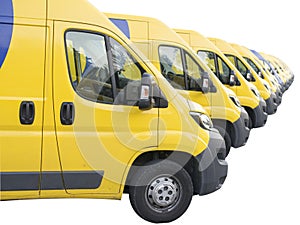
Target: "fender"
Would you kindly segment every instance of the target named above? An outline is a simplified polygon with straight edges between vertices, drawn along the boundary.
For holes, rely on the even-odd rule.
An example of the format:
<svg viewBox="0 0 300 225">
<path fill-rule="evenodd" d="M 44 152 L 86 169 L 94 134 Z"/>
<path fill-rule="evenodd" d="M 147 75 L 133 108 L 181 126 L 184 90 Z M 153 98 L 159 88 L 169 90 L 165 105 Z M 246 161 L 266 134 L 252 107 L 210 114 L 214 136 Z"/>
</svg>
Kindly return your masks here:
<svg viewBox="0 0 300 225">
<path fill-rule="evenodd" d="M 0 11 L 0 60 L 0 68 L 1 68 L 4 62 L 8 52 L 10 46 L 13 30 L 14 16 L 14 12 L 12 0 L 0 0 L 0 6 L 1 4 Z"/>
</svg>

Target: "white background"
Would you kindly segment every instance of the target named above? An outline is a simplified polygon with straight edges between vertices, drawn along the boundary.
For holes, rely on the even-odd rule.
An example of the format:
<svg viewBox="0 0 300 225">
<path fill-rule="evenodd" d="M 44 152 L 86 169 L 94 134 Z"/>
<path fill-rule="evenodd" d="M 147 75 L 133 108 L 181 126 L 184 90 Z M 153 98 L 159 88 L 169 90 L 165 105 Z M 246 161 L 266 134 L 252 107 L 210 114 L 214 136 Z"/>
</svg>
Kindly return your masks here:
<svg viewBox="0 0 300 225">
<path fill-rule="evenodd" d="M 100 1 L 92 0 L 101 11 L 129 14 L 144 15 L 158 18 L 171 27 L 190 29 L 194 29 L 206 36 L 217 37 L 275 55 L 283 59 L 294 71 L 296 80 L 290 89 L 285 93 L 282 104 L 275 115 L 270 116 L 265 127 L 252 130 L 250 138 L 246 146 L 239 149 L 233 149 L 228 157 L 229 171 L 227 179 L 221 190 L 206 196 L 195 196 L 187 212 L 173 224 L 240 224 L 244 225 L 263 224 L 300 224 L 299 212 L 300 192 L 300 168 L 299 164 L 300 148 L 298 141 L 299 135 L 299 95 L 298 91 L 300 71 L 299 40 L 299 8 L 294 0 L 276 1 L 253 0 L 249 1 L 228 0 L 224 1 L 219 0 L 199 1 L 186 0 L 182 1 L 158 0 L 145 1 L 139 0 L 112 0 Z M 127 195 L 124 195 L 122 201 L 73 199 L 51 200 L 32 200 L 0 202 L 0 224 L 44 224 L 85 224 L 149 224 L 137 216 L 131 208 Z M 197 1 L 197 5 L 192 4 Z"/>
</svg>

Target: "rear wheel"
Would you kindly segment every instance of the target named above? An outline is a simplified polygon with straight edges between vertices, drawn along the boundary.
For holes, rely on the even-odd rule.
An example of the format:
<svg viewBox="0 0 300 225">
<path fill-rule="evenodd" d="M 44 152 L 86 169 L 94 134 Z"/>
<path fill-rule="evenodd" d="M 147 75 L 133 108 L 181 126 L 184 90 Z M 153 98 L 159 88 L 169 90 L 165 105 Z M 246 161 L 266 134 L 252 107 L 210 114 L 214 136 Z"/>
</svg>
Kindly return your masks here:
<svg viewBox="0 0 300 225">
<path fill-rule="evenodd" d="M 150 222 L 170 222 L 175 220 L 181 216 L 187 209 L 191 201 L 193 194 L 193 185 L 192 180 L 187 171 L 178 164 L 167 160 L 158 160 L 140 168 L 134 176 L 134 180 L 132 184 L 129 188 L 129 195 L 132 206 L 136 213 L 144 219 Z"/>
</svg>

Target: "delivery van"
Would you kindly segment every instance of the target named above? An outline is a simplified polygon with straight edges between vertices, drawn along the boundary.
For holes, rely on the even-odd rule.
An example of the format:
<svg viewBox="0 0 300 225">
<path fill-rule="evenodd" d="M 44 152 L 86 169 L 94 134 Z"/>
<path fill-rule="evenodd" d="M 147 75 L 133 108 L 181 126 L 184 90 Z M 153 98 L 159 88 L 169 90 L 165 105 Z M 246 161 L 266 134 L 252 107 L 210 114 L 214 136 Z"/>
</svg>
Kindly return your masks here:
<svg viewBox="0 0 300 225">
<path fill-rule="evenodd" d="M 284 81 L 286 85 L 287 89 L 289 88 L 292 82 L 292 77 L 293 75 L 288 72 L 284 71 L 282 67 L 280 61 L 279 63 L 278 59 L 271 55 L 263 53 L 261 53 L 264 57 L 265 58 L 269 61 L 274 68 L 277 73 Z"/>
<path fill-rule="evenodd" d="M 258 58 L 247 48 L 243 46 L 238 46 L 236 50 L 239 50 L 239 52 L 243 57 L 246 61 L 259 76 L 262 79 L 266 82 L 267 82 L 271 89 L 274 94 L 275 92 L 276 98 L 276 104 L 279 105 L 281 104 L 282 97 L 282 93 L 280 89 L 280 86 L 277 80 L 271 75 L 266 71 L 265 71 Z"/>
<path fill-rule="evenodd" d="M 240 73 L 236 75 L 242 75 L 246 80 L 250 86 L 253 94 L 257 96 L 259 98 L 261 107 L 263 110 L 263 115 L 260 120 L 261 121 L 265 121 L 263 120 L 268 118 L 267 117 L 268 108 L 266 103 L 256 87 L 252 82 L 255 82 L 256 80 L 255 76 L 253 75 L 253 71 L 251 67 L 247 67 L 246 63 L 236 50 L 232 48 L 230 44 L 223 40 L 216 38 L 208 38 L 215 46 L 221 50 L 221 51 L 229 60 L 239 71 Z M 266 92 L 262 93 L 266 95 Z"/>
<path fill-rule="evenodd" d="M 232 64 L 215 45 L 202 35 L 196 31 L 186 30 L 181 30 L 175 29 L 175 30 L 192 48 L 198 55 L 209 67 L 212 70 L 222 83 L 224 85 L 234 91 L 238 97 L 240 101 L 242 106 L 245 107 L 249 115 L 251 127 L 259 127 L 264 125 L 266 120 L 266 116 L 264 111 L 262 107 L 259 107 L 260 101 L 259 97 L 254 94 L 254 92 L 257 92 L 255 87 L 252 87 Z M 262 100 L 262 104 L 264 104 Z"/>
<path fill-rule="evenodd" d="M 283 82 L 285 91 L 287 90 L 289 86 L 288 85 L 288 81 L 286 76 L 282 73 L 281 74 L 273 60 L 268 54 L 261 52 L 260 53 L 267 62 L 271 69 L 271 73 L 273 73 L 276 75 L 274 76 L 279 76 L 282 81 Z"/>
<path fill-rule="evenodd" d="M 129 193 L 130 201 L 135 211 L 144 219 L 153 222 L 168 222 L 176 219 L 184 213 L 189 205 L 193 195 L 204 195 L 218 190 L 226 180 L 228 164 L 225 160 L 225 143 L 218 131 L 213 128 L 211 121 L 200 106 L 182 97 L 138 51 L 123 34 L 106 17 L 85 0 L 1 0 L 0 17 L 0 106 L 1 110 L 0 131 L 0 200 L 47 198 L 92 198 L 121 199 L 123 193 Z"/>
<path fill-rule="evenodd" d="M 277 57 L 273 56 L 275 59 L 276 57 L 277 62 L 279 63 L 281 68 L 284 72 L 288 73 L 291 79 L 291 84 L 294 80 L 294 74 L 293 72 L 289 67 L 284 61 Z"/>
<path fill-rule="evenodd" d="M 242 60 L 243 62 L 247 67 L 254 78 L 254 79 L 249 82 L 251 82 L 255 85 L 266 102 L 267 106 L 267 111 L 269 115 L 274 114 L 277 110 L 278 105 L 277 103 L 277 99 L 276 90 L 273 91 L 269 83 L 262 78 L 253 68 L 247 61 L 244 57 L 246 56 L 245 51 L 243 47 L 237 44 L 230 44 L 239 54 L 239 56 L 242 56 Z"/>
<path fill-rule="evenodd" d="M 169 27 L 157 19 L 139 16 L 112 14 L 107 13 L 107 15 L 113 23 L 123 31 L 146 56 L 161 72 L 171 85 L 177 89 L 184 96 L 189 99 L 202 105 L 207 111 L 211 117 L 215 128 L 218 129 L 225 140 L 227 152 L 228 155 L 231 146 L 235 147 L 239 147 L 245 144 L 249 136 L 249 130 L 248 125 L 249 119 L 247 114 L 241 107 L 237 98 L 233 92 L 228 93 L 225 88 L 206 66 L 180 37 Z"/>
<path fill-rule="evenodd" d="M 265 71 L 271 75 L 269 76 L 271 76 L 275 77 L 278 82 L 279 83 L 281 88 L 281 92 L 284 93 L 286 88 L 285 89 L 285 85 L 283 81 L 279 75 L 277 73 L 270 63 L 258 52 L 252 49 L 251 50 L 251 51 L 259 60 L 264 67 Z"/>
</svg>

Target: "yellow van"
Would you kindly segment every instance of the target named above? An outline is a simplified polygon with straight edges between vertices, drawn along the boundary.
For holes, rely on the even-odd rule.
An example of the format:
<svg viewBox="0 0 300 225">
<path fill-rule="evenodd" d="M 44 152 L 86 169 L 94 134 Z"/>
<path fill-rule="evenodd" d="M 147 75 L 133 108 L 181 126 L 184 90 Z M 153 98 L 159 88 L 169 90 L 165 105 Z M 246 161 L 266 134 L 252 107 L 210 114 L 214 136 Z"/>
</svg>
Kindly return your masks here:
<svg viewBox="0 0 300 225">
<path fill-rule="evenodd" d="M 257 92 L 256 88 L 252 85 L 247 82 L 237 69 L 217 47 L 210 41 L 205 37 L 199 33 L 195 31 L 189 30 L 183 30 L 175 29 L 176 32 L 196 51 L 198 55 L 209 67 L 215 74 L 224 85 L 234 91 L 240 100 L 242 106 L 245 107 L 250 117 L 251 124 L 255 127 L 259 127 L 264 125 L 266 121 L 267 116 L 263 109 L 265 103 L 262 100 L 260 104 L 260 98 L 253 93 Z M 259 104 L 264 105 L 259 108 Z M 256 121 L 254 125 L 252 121 Z M 230 81 L 234 80 L 234 82 Z"/>
<path fill-rule="evenodd" d="M 158 20 L 151 18 L 138 16 L 111 14 L 105 14 L 121 29 L 143 52 L 164 76 L 168 80 L 172 86 L 179 90 L 182 95 L 189 99 L 202 105 L 207 110 L 211 117 L 215 128 L 218 129 L 225 140 L 227 152 L 228 155 L 231 146 L 235 147 L 239 147 L 245 144 L 249 136 L 249 132 L 248 123 L 249 119 L 247 114 L 241 107 L 237 98 L 234 93 L 228 91 L 189 47 L 173 30 Z"/>
<path fill-rule="evenodd" d="M 271 65 L 260 53 L 253 49 L 251 49 L 251 51 L 256 57 L 259 61 L 263 67 L 265 71 L 269 76 L 274 78 L 276 79 L 282 93 L 284 93 L 286 88 L 284 83 L 280 77 L 276 72 L 275 70 Z"/>
<path fill-rule="evenodd" d="M 265 53 L 260 52 L 260 55 L 268 62 L 267 65 L 271 68 L 269 68 L 271 73 L 276 76 L 279 76 L 283 83 L 284 87 L 284 91 L 286 91 L 289 87 L 289 81 L 287 76 L 279 70 L 273 58 L 269 55 Z"/>
<path fill-rule="evenodd" d="M 280 65 L 281 69 L 285 72 L 289 74 L 291 82 L 291 84 L 294 80 L 294 74 L 287 64 L 279 58 L 274 56 L 273 57 L 277 59 L 277 61 Z"/>
<path fill-rule="evenodd" d="M 280 86 L 278 82 L 275 78 L 275 77 L 268 73 L 268 71 L 264 70 L 263 66 L 260 62 L 258 58 L 255 56 L 253 52 L 252 52 L 247 48 L 243 46 L 232 45 L 233 47 L 237 47 L 236 48 L 246 61 L 259 76 L 262 79 L 266 82 L 267 82 L 271 89 L 274 94 L 275 92 L 276 98 L 276 104 L 279 105 L 281 104 L 282 97 L 282 93 L 280 89 Z"/>
<path fill-rule="evenodd" d="M 275 57 L 274 56 L 262 53 L 261 53 L 272 65 L 277 73 L 285 82 L 287 87 L 286 86 L 287 90 L 290 86 L 292 82 L 292 79 L 293 75 L 287 71 L 284 70 L 282 65 L 280 61 Z"/>
<path fill-rule="evenodd" d="M 253 80 L 249 81 L 251 82 L 255 85 L 266 102 L 267 106 L 267 110 L 268 114 L 274 114 L 277 110 L 277 99 L 275 87 L 274 89 L 272 89 L 270 84 L 262 78 L 261 74 L 257 73 L 244 57 L 247 56 L 245 49 L 241 46 L 237 44 L 231 44 L 232 47 L 240 54 L 238 58 L 237 56 L 237 62 L 242 56 L 242 60 L 243 62 L 247 67 L 254 78 L 254 82 Z"/>
<path fill-rule="evenodd" d="M 188 101 L 176 92 L 158 71 L 142 57 L 126 37 L 100 12 L 85 0 L 2 0 L 0 12 L 0 106 L 1 110 L 0 131 L 0 200 L 44 198 L 94 198 L 121 199 L 123 193 L 128 193 L 134 210 L 144 219 L 153 222 L 168 222 L 174 220 L 183 214 L 188 207 L 193 195 L 203 195 L 215 191 L 221 187 L 227 175 L 227 163 L 225 159 L 225 143 L 218 131 L 211 127 L 211 121 L 203 112 L 198 104 Z"/>
<path fill-rule="evenodd" d="M 264 125 L 267 119 L 267 116 L 263 109 L 264 102 L 262 101 L 259 107 L 260 101 L 259 97 L 253 93 L 256 92 L 256 88 L 251 86 L 247 82 L 239 73 L 239 72 L 222 53 L 215 45 L 206 38 L 199 33 L 195 31 L 190 30 L 174 29 L 191 47 L 206 64 L 207 64 L 210 69 L 226 87 L 232 90 L 238 97 L 240 101 L 242 106 L 246 108 L 250 118 L 250 127 L 259 127 Z"/>
<path fill-rule="evenodd" d="M 208 38 L 215 46 L 221 50 L 221 51 L 229 60 L 239 71 L 240 73 L 236 75 L 242 75 L 246 81 L 247 80 L 248 81 L 248 85 L 250 85 L 252 93 L 252 95 L 248 92 L 243 95 L 249 99 L 253 98 L 253 95 L 257 97 L 259 100 L 259 105 L 263 112 L 262 116 L 260 116 L 260 120 L 258 121 L 263 121 L 267 119 L 267 107 L 266 103 L 260 94 L 257 88 L 250 82 L 256 81 L 256 80 L 251 71 L 253 71 L 251 67 L 247 67 L 248 64 L 244 61 L 242 57 L 237 58 L 237 56 L 239 56 L 238 52 L 231 47 L 230 44 L 223 40 L 216 38 Z M 241 91 L 244 91 L 248 89 L 246 89 L 241 89 Z M 253 112 L 248 112 L 248 114 L 254 112 L 252 111 Z M 250 108 L 246 108 L 246 110 L 248 109 Z M 265 91 L 264 94 L 266 94 Z"/>
</svg>

